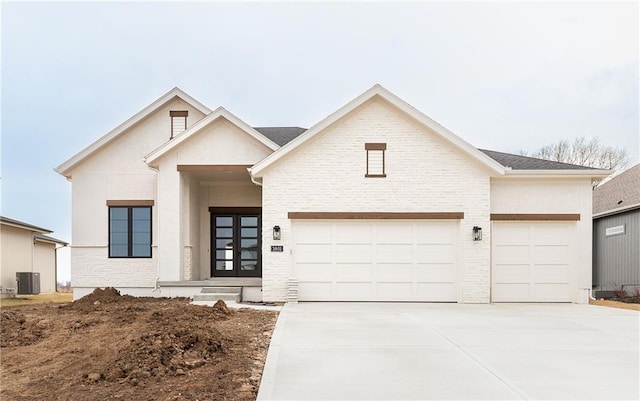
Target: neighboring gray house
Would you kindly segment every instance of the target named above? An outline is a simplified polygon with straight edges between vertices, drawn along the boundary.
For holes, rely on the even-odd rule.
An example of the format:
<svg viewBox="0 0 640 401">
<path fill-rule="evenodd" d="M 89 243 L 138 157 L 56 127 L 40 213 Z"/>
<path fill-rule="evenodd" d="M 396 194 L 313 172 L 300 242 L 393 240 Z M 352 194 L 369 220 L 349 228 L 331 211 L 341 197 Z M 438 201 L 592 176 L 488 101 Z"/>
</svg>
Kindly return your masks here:
<svg viewBox="0 0 640 401">
<path fill-rule="evenodd" d="M 640 163 L 596 188 L 593 193 L 593 287 L 596 292 L 596 296 L 608 296 L 613 291 L 624 289 L 629 295 L 640 289 Z"/>
</svg>

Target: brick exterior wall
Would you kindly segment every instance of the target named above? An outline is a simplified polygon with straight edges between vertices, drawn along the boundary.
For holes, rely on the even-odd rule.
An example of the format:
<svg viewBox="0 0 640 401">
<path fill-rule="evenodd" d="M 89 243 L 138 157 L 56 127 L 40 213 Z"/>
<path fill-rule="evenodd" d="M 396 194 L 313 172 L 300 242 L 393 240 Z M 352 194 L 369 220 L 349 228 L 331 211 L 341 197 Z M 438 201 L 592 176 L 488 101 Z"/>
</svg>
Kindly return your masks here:
<svg viewBox="0 0 640 401">
<path fill-rule="evenodd" d="M 158 250 L 154 247 L 152 251 L 153 258 L 108 258 L 108 247 L 71 247 L 71 273 L 74 287 L 104 287 L 108 286 L 119 287 L 154 287 L 156 278 L 158 274 L 156 256 Z"/>
<path fill-rule="evenodd" d="M 286 215 L 291 212 L 464 212 L 465 216 L 460 225 L 459 278 L 459 302 L 476 303 L 489 302 L 490 286 L 490 172 L 485 167 L 474 161 L 439 136 L 410 119 L 390 104 L 381 100 L 373 100 L 361 106 L 267 170 L 263 179 L 263 297 L 264 301 L 284 301 L 287 297 L 289 277 L 294 277 L 291 249 L 292 242 L 291 222 Z M 366 168 L 365 143 L 386 142 L 386 178 L 365 178 Z M 270 246 L 275 244 L 272 238 L 271 227 L 280 225 L 283 239 L 278 243 L 285 246 L 285 253 L 270 253 Z M 482 226 L 484 241 L 472 242 L 471 233 L 473 225 Z"/>
</svg>

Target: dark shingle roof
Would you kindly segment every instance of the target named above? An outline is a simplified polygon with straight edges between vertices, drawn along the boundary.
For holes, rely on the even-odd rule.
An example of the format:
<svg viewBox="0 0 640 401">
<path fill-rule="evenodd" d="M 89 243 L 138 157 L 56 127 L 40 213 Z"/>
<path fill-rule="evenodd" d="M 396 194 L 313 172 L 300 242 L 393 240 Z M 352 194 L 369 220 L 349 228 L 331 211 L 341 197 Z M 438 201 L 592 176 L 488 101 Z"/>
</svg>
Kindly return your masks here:
<svg viewBox="0 0 640 401">
<path fill-rule="evenodd" d="M 621 212 L 640 205 L 640 164 L 638 164 L 599 186 L 593 192 L 593 214 L 598 214 L 612 211 Z"/>
<path fill-rule="evenodd" d="M 282 146 L 293 140 L 307 130 L 307 129 L 299 127 L 255 127 L 253 128 L 263 135 L 280 146 Z"/>
<path fill-rule="evenodd" d="M 525 156 L 511 154 L 488 150 L 478 149 L 482 152 L 504 166 L 512 168 L 514 170 L 593 170 L 593 168 L 577 165 L 546 160 Z"/>
</svg>

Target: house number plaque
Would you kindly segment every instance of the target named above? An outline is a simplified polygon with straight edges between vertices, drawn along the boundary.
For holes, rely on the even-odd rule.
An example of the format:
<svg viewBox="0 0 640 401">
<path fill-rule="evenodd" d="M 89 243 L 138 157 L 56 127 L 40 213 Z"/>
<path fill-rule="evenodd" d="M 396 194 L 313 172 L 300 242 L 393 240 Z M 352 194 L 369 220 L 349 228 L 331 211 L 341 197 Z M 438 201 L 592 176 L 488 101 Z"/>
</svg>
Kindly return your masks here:
<svg viewBox="0 0 640 401">
<path fill-rule="evenodd" d="M 272 245 L 271 248 L 271 252 L 283 252 L 283 246 L 281 245 Z"/>
</svg>

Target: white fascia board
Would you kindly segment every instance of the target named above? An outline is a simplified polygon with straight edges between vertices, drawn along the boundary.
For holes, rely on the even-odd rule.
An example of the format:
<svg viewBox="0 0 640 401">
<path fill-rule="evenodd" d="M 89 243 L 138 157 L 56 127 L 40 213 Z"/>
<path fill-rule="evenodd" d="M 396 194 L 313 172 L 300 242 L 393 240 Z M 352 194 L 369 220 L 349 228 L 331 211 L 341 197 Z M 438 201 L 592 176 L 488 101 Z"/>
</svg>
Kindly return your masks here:
<svg viewBox="0 0 640 401">
<path fill-rule="evenodd" d="M 603 178 L 613 173 L 609 170 L 592 169 L 594 170 L 507 170 L 505 176 L 540 178 L 552 177 L 557 178 L 573 178 L 577 177 L 582 178 Z"/>
<path fill-rule="evenodd" d="M 446 140 L 491 169 L 494 172 L 501 175 L 505 173 L 505 167 L 495 161 L 468 143 L 410 105 L 377 83 L 372 87 L 310 128 L 304 133 L 296 138 L 253 166 L 251 172 L 253 176 L 259 176 L 266 168 L 282 158 L 303 144 L 308 140 L 358 107 L 376 96 L 378 96 L 392 104 L 428 128 L 439 134 Z"/>
<path fill-rule="evenodd" d="M 25 225 L 17 223 L 12 222 L 8 222 L 3 220 L 0 224 L 12 227 L 17 228 L 35 233 L 42 234 L 48 234 L 52 233 L 52 231 L 42 228 L 30 225 Z"/>
<path fill-rule="evenodd" d="M 172 139 L 160 146 L 144 157 L 144 161 L 150 166 L 154 166 L 154 163 L 165 154 L 178 146 L 187 139 L 210 124 L 221 118 L 225 119 L 233 124 L 273 151 L 277 150 L 279 146 L 246 123 L 222 107 L 218 108 L 183 132 L 177 135 Z"/>
<path fill-rule="evenodd" d="M 205 115 L 211 113 L 210 109 L 177 87 L 175 87 L 155 101 L 116 127 L 84 149 L 54 169 L 58 173 L 70 179 L 69 172 L 73 167 L 98 150 L 112 141 L 124 132 L 142 120 L 172 99 L 178 97 L 200 111 Z"/>
<path fill-rule="evenodd" d="M 640 209 L 640 203 L 636 203 L 636 204 L 629 205 L 606 211 L 591 215 L 593 220 L 604 217 L 630 211 L 636 209 Z"/>
<path fill-rule="evenodd" d="M 384 93 L 383 97 L 418 121 L 435 132 L 439 134 L 446 140 L 492 170 L 497 174 L 504 175 L 507 169 L 502 165 L 473 146 L 440 124 L 423 113 L 394 94 L 380 86 L 380 91 Z"/>
</svg>

